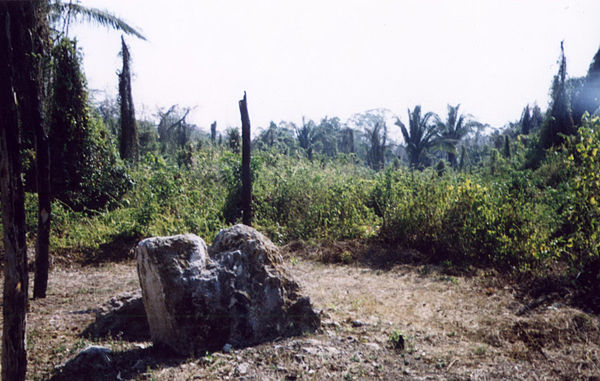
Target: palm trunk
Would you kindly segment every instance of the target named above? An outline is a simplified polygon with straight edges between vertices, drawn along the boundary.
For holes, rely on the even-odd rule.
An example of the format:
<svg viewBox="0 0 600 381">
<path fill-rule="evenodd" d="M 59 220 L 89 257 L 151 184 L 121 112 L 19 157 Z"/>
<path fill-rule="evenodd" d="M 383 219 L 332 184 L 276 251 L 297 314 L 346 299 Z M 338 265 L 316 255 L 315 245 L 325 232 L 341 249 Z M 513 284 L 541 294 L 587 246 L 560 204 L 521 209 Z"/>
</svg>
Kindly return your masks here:
<svg viewBox="0 0 600 381">
<path fill-rule="evenodd" d="M 36 166 L 37 174 L 38 208 L 38 220 L 36 246 L 35 271 L 33 298 L 45 298 L 48 284 L 49 262 L 49 243 L 51 220 L 51 204 L 49 147 L 47 134 L 43 132 L 36 135 L 36 151 L 37 159 Z"/>
<path fill-rule="evenodd" d="M 385 122 L 383 124 L 383 131 L 382 142 L 380 146 L 378 169 L 383 169 L 385 166 L 385 152 L 387 140 L 387 126 Z"/>
<path fill-rule="evenodd" d="M 121 105 L 121 135 L 120 150 L 121 158 L 136 163 L 139 156 L 137 127 L 135 118 L 135 114 L 132 96 L 130 64 L 130 56 L 128 48 L 122 36 L 122 53 L 123 65 L 121 73 L 119 75 L 119 93 Z"/>
<path fill-rule="evenodd" d="M 217 122 L 215 121 L 211 124 L 210 129 L 211 133 L 210 138 L 213 145 L 217 144 L 216 143 L 216 139 L 217 131 L 216 132 L 217 126 Z"/>
<path fill-rule="evenodd" d="M 5 259 L 4 270 L 2 359 L 2 381 L 16 381 L 25 380 L 27 363 L 26 346 L 26 319 L 28 281 L 25 232 L 26 233 L 24 202 L 24 191 L 21 178 L 20 148 L 17 105 L 15 101 L 11 38 L 10 33 L 10 12 L 19 11 L 24 2 L 7 3 L 0 4 L 0 51 L 5 52 L 0 55 L 0 186 L 2 201 L 2 214 L 4 230 Z"/>
<path fill-rule="evenodd" d="M 457 166 L 457 158 L 455 153 L 453 152 L 448 152 L 448 160 L 451 165 L 452 168 L 456 168 Z"/>
<path fill-rule="evenodd" d="M 245 225 L 251 226 L 252 216 L 251 206 L 252 190 L 250 161 L 251 157 L 251 129 L 246 97 L 246 93 L 244 91 L 244 98 L 239 101 L 239 106 L 241 115 L 242 127 L 242 201 L 241 199 L 243 213 L 242 220 Z"/>
<path fill-rule="evenodd" d="M 12 18 L 12 26 L 13 55 L 14 67 L 22 68 L 15 73 L 15 85 L 19 101 L 18 107 L 23 131 L 34 136 L 36 153 L 36 185 L 38 196 L 38 223 L 36 247 L 36 269 L 34 287 L 34 297 L 44 298 L 46 294 L 48 277 L 49 257 L 49 243 L 51 208 L 50 177 L 50 157 L 48 136 L 44 127 L 45 123 L 42 107 L 42 92 L 41 88 L 42 60 L 47 31 L 41 23 L 38 26 L 38 20 L 45 20 L 45 16 L 39 6 L 31 2 L 24 2 L 16 12 L 11 12 Z"/>
</svg>

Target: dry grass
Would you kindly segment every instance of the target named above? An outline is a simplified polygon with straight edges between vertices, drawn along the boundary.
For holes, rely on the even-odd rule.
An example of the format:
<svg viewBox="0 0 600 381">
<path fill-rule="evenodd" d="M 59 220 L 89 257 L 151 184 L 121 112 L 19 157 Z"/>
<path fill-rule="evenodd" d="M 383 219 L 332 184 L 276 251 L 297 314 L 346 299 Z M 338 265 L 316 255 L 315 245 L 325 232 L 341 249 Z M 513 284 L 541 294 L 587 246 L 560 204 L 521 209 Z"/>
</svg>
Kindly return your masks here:
<svg viewBox="0 0 600 381">
<path fill-rule="evenodd" d="M 56 269 L 52 271 L 48 299 L 32 300 L 28 320 L 29 378 L 34 379 L 60 378 L 113 379 L 203 380 L 240 379 L 250 380 L 339 379 L 532 379 L 600 379 L 600 323 L 598 318 L 561 304 L 544 304 L 521 316 L 515 314 L 523 305 L 514 289 L 508 284 L 492 280 L 486 275 L 472 277 L 450 276 L 424 265 L 399 265 L 387 270 L 351 265 L 325 264 L 288 255 L 289 268 L 323 315 L 323 331 L 306 337 L 292 338 L 235 351 L 229 354 L 214 353 L 198 359 L 176 359 L 154 350 L 150 342 L 121 338 L 118 332 L 92 339 L 81 336 L 94 321 L 102 305 L 114 295 L 139 289 L 134 262 Z M 68 366 L 60 373 L 58 368 L 82 349 L 92 344 L 107 346 L 113 350 L 111 369 L 101 374 L 72 374 Z M 405 340 L 404 350 L 393 349 L 389 339 L 401 335 Z"/>
</svg>

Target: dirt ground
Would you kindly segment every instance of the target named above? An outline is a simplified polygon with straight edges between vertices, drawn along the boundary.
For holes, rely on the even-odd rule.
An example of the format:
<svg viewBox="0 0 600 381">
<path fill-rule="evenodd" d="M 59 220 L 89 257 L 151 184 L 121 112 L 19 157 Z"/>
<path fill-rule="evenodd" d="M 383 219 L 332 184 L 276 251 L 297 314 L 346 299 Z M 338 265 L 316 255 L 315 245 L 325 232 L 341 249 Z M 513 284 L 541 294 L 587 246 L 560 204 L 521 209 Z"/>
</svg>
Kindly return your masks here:
<svg viewBox="0 0 600 381">
<path fill-rule="evenodd" d="M 208 353 L 200 358 L 178 359 L 153 348 L 139 305 L 133 305 L 131 294 L 140 293 L 134 260 L 97 266 L 56 267 L 51 273 L 48 298 L 42 300 L 31 300 L 28 318 L 29 379 L 39 379 L 240 380 L 359 380 L 363 379 L 406 380 L 520 380 L 600 380 L 600 321 L 598 317 L 549 299 L 531 303 L 527 307 L 512 284 L 485 273 L 470 277 L 446 275 L 429 265 L 399 265 L 384 270 L 356 264 L 326 264 L 291 254 L 285 256 L 290 272 L 299 281 L 317 309 L 322 311 L 322 330 L 303 337 L 289 338 L 227 353 L 222 352 Z M 107 354 L 82 364 L 70 360 L 91 344 L 110 348 Z"/>
</svg>

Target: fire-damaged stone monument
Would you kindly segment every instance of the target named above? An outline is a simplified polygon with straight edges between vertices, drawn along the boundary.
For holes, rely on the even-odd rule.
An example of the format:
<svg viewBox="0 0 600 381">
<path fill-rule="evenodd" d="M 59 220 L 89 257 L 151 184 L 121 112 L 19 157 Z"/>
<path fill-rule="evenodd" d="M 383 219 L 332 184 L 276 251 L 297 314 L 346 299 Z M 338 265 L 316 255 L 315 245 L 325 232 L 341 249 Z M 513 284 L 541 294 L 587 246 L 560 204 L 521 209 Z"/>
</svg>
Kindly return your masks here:
<svg viewBox="0 0 600 381">
<path fill-rule="evenodd" d="M 243 225 L 237 225 L 231 228 L 220 231 L 209 249 L 201 238 L 192 234 L 149 238 L 140 242 L 136 248 L 137 264 L 144 305 L 153 342 L 158 346 L 165 346 L 182 355 L 202 354 L 206 351 L 221 349 L 226 343 L 236 348 L 248 346 L 281 337 L 292 336 L 316 330 L 320 324 L 319 316 L 314 310 L 308 297 L 301 295 L 299 286 L 286 271 L 278 248 L 267 238 L 253 228 Z"/>
</svg>

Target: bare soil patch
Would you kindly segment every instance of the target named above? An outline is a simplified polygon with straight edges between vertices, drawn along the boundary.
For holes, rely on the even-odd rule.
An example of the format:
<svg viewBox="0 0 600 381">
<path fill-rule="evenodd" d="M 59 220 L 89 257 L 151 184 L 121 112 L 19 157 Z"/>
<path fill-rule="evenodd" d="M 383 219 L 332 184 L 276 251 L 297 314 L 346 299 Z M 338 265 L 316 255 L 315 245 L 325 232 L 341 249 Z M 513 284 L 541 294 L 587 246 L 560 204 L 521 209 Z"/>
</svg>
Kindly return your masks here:
<svg viewBox="0 0 600 381">
<path fill-rule="evenodd" d="M 308 336 L 285 339 L 226 353 L 222 352 L 208 353 L 202 358 L 174 358 L 152 345 L 132 296 L 139 288 L 134 261 L 107 263 L 102 265 L 54 269 L 51 273 L 48 299 L 31 301 L 28 319 L 29 379 L 74 379 L 205 380 L 238 379 L 242 380 L 405 379 L 532 379 L 600 379 L 600 319 L 550 299 L 526 309 L 518 290 L 510 284 L 485 273 L 470 277 L 446 275 L 429 265 L 396 265 L 385 270 L 359 265 L 325 264 L 289 254 L 286 258 L 290 270 L 322 313 L 323 328 L 320 332 Z M 88 345 L 100 345 L 112 349 L 109 369 L 81 368 L 67 362 Z M 404 345 L 395 346 L 400 337 Z"/>
</svg>

